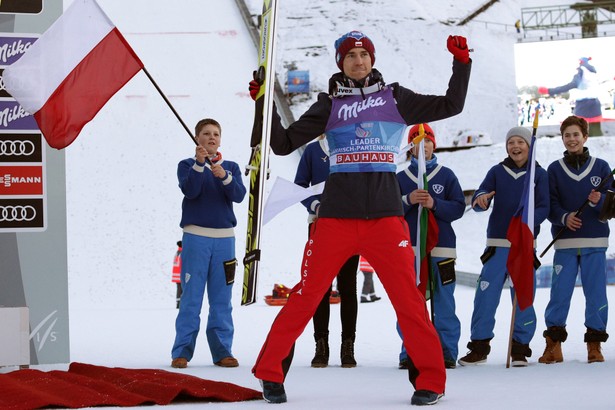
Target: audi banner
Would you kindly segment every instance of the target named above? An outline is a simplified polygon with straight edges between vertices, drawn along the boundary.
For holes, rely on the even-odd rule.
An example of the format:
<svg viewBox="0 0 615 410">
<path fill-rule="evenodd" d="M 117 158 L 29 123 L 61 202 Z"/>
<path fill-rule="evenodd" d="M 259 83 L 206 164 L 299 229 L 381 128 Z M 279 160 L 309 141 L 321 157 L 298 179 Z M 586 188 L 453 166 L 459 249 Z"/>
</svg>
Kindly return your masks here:
<svg viewBox="0 0 615 410">
<path fill-rule="evenodd" d="M 41 133 L 14 131 L 10 133 L 0 133 L 0 232 L 41 231 L 46 229 L 46 217 L 45 158 Z"/>
<path fill-rule="evenodd" d="M 41 163 L 43 156 L 42 133 L 0 133 L 0 166 L 3 163 Z"/>
<path fill-rule="evenodd" d="M 38 228 L 44 226 L 43 199 L 4 199 L 0 198 L 0 233 L 4 230 L 11 230 L 29 228 Z"/>
</svg>

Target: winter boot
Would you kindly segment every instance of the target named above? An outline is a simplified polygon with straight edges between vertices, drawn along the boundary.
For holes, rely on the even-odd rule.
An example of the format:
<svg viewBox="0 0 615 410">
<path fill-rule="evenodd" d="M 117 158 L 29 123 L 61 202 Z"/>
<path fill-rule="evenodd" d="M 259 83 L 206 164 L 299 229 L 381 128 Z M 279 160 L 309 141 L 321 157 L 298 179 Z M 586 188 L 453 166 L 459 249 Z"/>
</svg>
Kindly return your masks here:
<svg viewBox="0 0 615 410">
<path fill-rule="evenodd" d="M 287 398 L 284 387 L 283 383 L 277 383 L 263 380 L 259 380 L 263 391 L 263 397 L 267 402 L 272 403 L 283 403 L 287 402 Z"/>
<path fill-rule="evenodd" d="M 605 342 L 608 338 L 608 334 L 604 331 L 600 331 L 588 328 L 584 339 L 587 344 L 588 356 L 588 363 L 604 362 L 604 358 L 601 352 L 601 342 Z"/>
<path fill-rule="evenodd" d="M 511 350 L 512 367 L 524 367 L 528 366 L 527 357 L 531 357 L 532 352 L 530 348 L 529 349 L 529 344 L 522 344 L 513 339 L 513 342 Z"/>
<path fill-rule="evenodd" d="M 328 366 L 329 355 L 328 334 L 324 333 L 315 333 L 314 336 L 316 344 L 315 355 L 311 362 L 311 367 L 318 368 L 324 368 Z"/>
<path fill-rule="evenodd" d="M 426 390 L 416 390 L 413 395 L 411 399 L 411 404 L 419 406 L 428 405 L 433 405 L 437 403 L 439 399 L 445 395 L 443 394 L 439 394 L 432 391 Z"/>
<path fill-rule="evenodd" d="M 567 338 L 567 332 L 564 326 L 552 326 L 545 330 L 543 334 L 546 340 L 546 345 L 544 353 L 538 360 L 539 363 L 550 364 L 563 362 L 563 355 L 561 345 L 561 343 L 565 342 Z"/>
<path fill-rule="evenodd" d="M 486 363 L 488 354 L 490 353 L 490 339 L 483 340 L 475 340 L 468 343 L 467 346 L 470 350 L 467 355 L 458 360 L 458 363 L 463 366 L 476 365 Z"/>
<path fill-rule="evenodd" d="M 346 368 L 351 368 L 356 367 L 357 363 L 354 357 L 354 345 L 355 337 L 353 336 L 349 338 L 342 339 L 340 354 L 341 362 L 341 367 Z"/>
<path fill-rule="evenodd" d="M 444 360 L 445 369 L 455 369 L 456 367 L 456 363 L 455 359 L 445 357 Z"/>
</svg>

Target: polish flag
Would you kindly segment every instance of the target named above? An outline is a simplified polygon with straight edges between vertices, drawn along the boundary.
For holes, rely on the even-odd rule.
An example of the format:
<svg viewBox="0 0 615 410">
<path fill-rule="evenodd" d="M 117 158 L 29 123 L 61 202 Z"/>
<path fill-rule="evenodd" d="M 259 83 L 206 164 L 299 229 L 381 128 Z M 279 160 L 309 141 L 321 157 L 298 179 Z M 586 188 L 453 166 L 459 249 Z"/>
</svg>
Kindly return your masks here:
<svg viewBox="0 0 615 410">
<path fill-rule="evenodd" d="M 415 265 L 418 290 L 424 295 L 426 300 L 432 299 L 433 283 L 434 277 L 431 262 L 431 252 L 438 242 L 439 234 L 439 228 L 435 216 L 432 211 L 419 205 L 418 210 L 417 227 Z M 425 133 L 423 124 L 419 124 L 419 134 L 420 140 L 418 152 L 417 189 L 429 190 L 427 175 L 425 154 L 424 149 L 424 141 Z"/>
<path fill-rule="evenodd" d="M 534 263 L 534 218 L 535 198 L 534 194 L 535 186 L 535 172 L 536 138 L 533 134 L 530 146 L 522 196 L 517 209 L 510 222 L 507 232 L 507 238 L 511 244 L 506 265 L 512 281 L 520 310 L 524 310 L 533 304 L 534 294 L 534 278 L 535 274 Z"/>
<path fill-rule="evenodd" d="M 98 112 L 115 93 L 143 68 L 143 64 L 114 25 L 94 0 L 75 0 L 72 4 L 30 48 L 20 59 L 4 70 L 3 79 L 7 90 L 22 106 L 25 110 L 33 115 L 42 133 L 51 147 L 62 150 L 74 141 L 82 129 Z"/>
</svg>

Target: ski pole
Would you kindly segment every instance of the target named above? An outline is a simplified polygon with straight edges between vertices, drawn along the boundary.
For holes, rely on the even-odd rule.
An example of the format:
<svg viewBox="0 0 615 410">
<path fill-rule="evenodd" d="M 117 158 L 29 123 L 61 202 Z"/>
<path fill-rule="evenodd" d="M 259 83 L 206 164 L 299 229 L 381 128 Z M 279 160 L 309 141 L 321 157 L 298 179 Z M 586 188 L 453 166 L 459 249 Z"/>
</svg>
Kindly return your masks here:
<svg viewBox="0 0 615 410">
<path fill-rule="evenodd" d="M 541 259 L 545 254 L 554 244 L 559 238 L 563 232 L 568 228 L 564 225 L 547 246 L 539 256 Z M 601 183 L 593 190 L 600 191 L 606 184 L 615 173 L 615 167 L 607 177 L 603 179 Z M 589 204 L 589 199 L 586 199 L 580 208 L 575 212 L 575 216 L 580 216 L 584 210 Z"/>
</svg>

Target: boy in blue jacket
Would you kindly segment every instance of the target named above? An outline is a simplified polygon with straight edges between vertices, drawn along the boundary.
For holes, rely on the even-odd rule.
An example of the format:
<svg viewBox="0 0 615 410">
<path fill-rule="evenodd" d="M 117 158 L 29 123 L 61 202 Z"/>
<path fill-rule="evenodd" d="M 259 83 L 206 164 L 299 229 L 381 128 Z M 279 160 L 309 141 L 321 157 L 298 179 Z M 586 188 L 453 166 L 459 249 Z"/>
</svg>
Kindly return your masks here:
<svg viewBox="0 0 615 410">
<path fill-rule="evenodd" d="M 589 137 L 588 123 L 585 119 L 575 116 L 570 116 L 563 121 L 560 128 L 563 143 L 566 149 L 562 158 L 551 163 L 548 168 L 550 195 L 550 207 L 549 220 L 552 224 L 551 231 L 554 237 L 565 227 L 555 244 L 550 300 L 545 311 L 545 320 L 547 328 L 543 335 L 547 341 L 544 355 L 539 359 L 539 363 L 554 363 L 564 361 L 560 344 L 567 339 L 566 322 L 577 274 L 580 274 L 586 302 L 585 317 L 585 325 L 587 329 L 585 336 L 588 352 L 588 362 L 603 362 L 604 358 L 601 352 L 601 342 L 606 342 L 608 335 L 606 331 L 608 308 L 606 288 L 606 252 L 610 232 L 608 224 L 599 220 L 599 214 L 604 202 L 606 187 L 601 192 L 594 190 L 604 179 L 610 177 L 611 169 L 608 163 L 602 159 L 590 156 L 588 148 L 583 146 Z M 582 215 L 577 215 L 576 211 L 582 206 L 585 200 L 589 200 L 589 206 L 584 209 Z"/>
<path fill-rule="evenodd" d="M 504 284 L 508 275 L 506 264 L 511 244 L 506 238 L 510 222 L 518 207 L 524 185 L 524 177 L 528 167 L 528 158 L 532 135 L 529 129 L 521 127 L 512 127 L 506 135 L 506 146 L 508 157 L 503 161 L 490 169 L 473 198 L 472 205 L 474 210 L 478 212 L 486 211 L 493 200 L 493 206 L 487 228 L 487 246 L 481 258 L 483 265 L 476 289 L 471 324 L 471 340 L 467 346 L 470 351 L 457 362 L 464 366 L 485 363 L 490 352 L 490 341 L 494 336 L 495 316 Z M 511 356 L 513 366 L 518 367 L 528 366 L 527 358 L 532 354 L 529 344 L 535 332 L 536 326 L 536 317 L 533 305 L 521 311 L 517 304 L 515 315 Z M 546 171 L 537 164 L 535 171 L 535 181 L 534 238 L 539 234 L 540 224 L 547 218 L 549 211 L 548 177 Z M 514 288 L 511 287 L 511 298 L 514 298 Z"/>
<path fill-rule="evenodd" d="M 213 119 L 203 119 L 196 124 L 195 131 L 197 145 L 194 157 L 182 160 L 178 165 L 177 174 L 180 188 L 183 193 L 181 227 L 183 228 L 181 282 L 183 292 L 176 322 L 176 336 L 172 350 L 172 368 L 185 368 L 193 356 L 200 327 L 200 315 L 205 291 L 207 287 L 209 310 L 206 334 L 214 365 L 224 367 L 237 367 L 239 362 L 232 356 L 233 327 L 231 298 L 236 264 L 234 228 L 237 223 L 233 210 L 233 203 L 241 203 L 247 191 L 243 184 L 240 169 L 237 163 L 223 159 L 219 151 L 221 136 L 221 125 Z"/>
<path fill-rule="evenodd" d="M 432 128 L 427 124 L 423 124 L 425 133 L 424 144 L 428 189 L 418 189 L 418 145 L 414 148 L 408 168 L 398 173 L 397 178 L 400 185 L 406 220 L 409 225 L 412 245 L 417 243 L 417 229 L 418 209 L 420 204 L 434 213 L 439 232 L 437 245 L 431 252 L 431 262 L 434 278 L 434 315 L 434 325 L 441 341 L 446 368 L 455 368 L 458 352 L 458 343 L 460 336 L 460 322 L 455 312 L 455 301 L 454 296 L 455 280 L 456 236 L 451 223 L 462 217 L 465 209 L 465 201 L 462 189 L 456 176 L 451 169 L 438 164 L 437 157 L 433 153 L 436 148 L 436 139 Z M 399 368 L 402 369 L 408 368 L 408 356 L 402 343 Z M 414 125 L 408 132 L 408 142 L 419 134 L 419 125 Z"/>
</svg>

